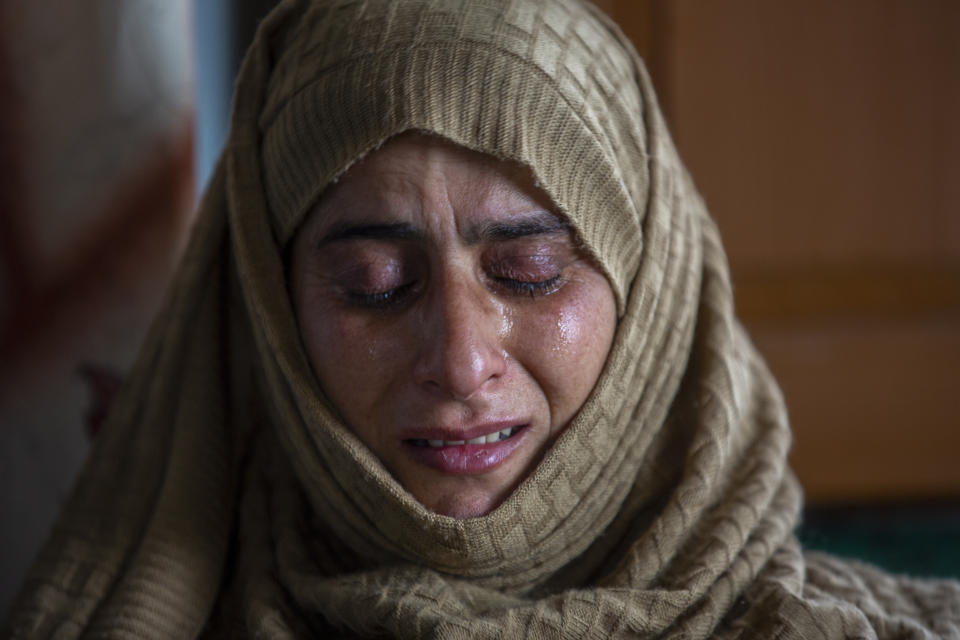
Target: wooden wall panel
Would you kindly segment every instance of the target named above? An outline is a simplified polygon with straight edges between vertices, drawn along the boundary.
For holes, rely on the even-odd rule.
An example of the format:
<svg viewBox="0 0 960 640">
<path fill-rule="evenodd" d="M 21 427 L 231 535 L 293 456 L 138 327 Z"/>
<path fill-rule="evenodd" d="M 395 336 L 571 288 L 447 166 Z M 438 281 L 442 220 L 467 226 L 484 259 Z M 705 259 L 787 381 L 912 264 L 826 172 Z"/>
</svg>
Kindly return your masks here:
<svg viewBox="0 0 960 640">
<path fill-rule="evenodd" d="M 842 265 L 865 262 L 938 262 L 960 259 L 956 237 L 950 233 L 960 204 L 953 176 L 960 175 L 960 134 L 956 114 L 960 113 L 960 4 L 946 1 L 906 2 L 791 0 L 772 3 L 737 0 L 720 3 L 679 1 L 672 2 L 674 35 L 668 50 L 673 128 L 684 157 L 720 221 L 738 271 L 765 270 L 770 265 L 804 268 L 811 262 Z"/>
<path fill-rule="evenodd" d="M 812 500 L 894 500 L 956 496 L 960 485 L 958 459 L 960 432 L 957 428 L 957 364 L 960 359 L 960 335 L 955 317 L 885 320 L 846 319 L 812 323 L 755 323 L 749 328 L 754 339 L 769 362 L 786 396 L 795 435 L 792 464 Z"/>
<path fill-rule="evenodd" d="M 604 6 L 633 38 L 648 38 L 637 47 L 652 58 L 651 71 L 681 154 L 721 228 L 732 266 L 738 310 L 782 385 L 795 425 L 794 465 L 813 500 L 960 495 L 960 339 L 960 117 L 960 4 L 949 0 L 849 0 L 809 0 L 700 2 L 692 0 L 609 1 Z"/>
</svg>

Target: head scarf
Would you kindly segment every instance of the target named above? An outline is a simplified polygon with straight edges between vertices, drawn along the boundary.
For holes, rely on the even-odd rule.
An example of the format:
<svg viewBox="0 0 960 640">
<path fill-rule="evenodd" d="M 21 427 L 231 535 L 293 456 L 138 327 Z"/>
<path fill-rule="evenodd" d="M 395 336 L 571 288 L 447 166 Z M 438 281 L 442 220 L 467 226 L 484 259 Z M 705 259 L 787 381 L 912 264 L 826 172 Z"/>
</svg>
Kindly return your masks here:
<svg viewBox="0 0 960 640">
<path fill-rule="evenodd" d="M 121 397 L 13 611 L 13 637 L 293 637 L 372 636 L 466 638 L 754 637 L 777 638 L 887 637 L 891 633 L 957 629 L 930 612 L 960 607 L 954 586 L 897 581 L 872 570 L 802 553 L 793 535 L 802 497 L 785 461 L 790 439 L 784 403 L 771 376 L 735 319 L 729 274 L 719 236 L 674 149 L 643 65 L 619 29 L 592 7 L 569 0 L 492 0 L 330 1 L 285 0 L 262 25 L 237 80 L 231 135 L 203 202 L 182 267 Z M 618 301 L 618 333 L 592 395 L 535 470 L 500 507 L 484 517 L 459 520 L 429 512 L 401 487 L 328 405 L 305 356 L 287 289 L 284 259 L 291 238 L 324 189 L 355 162 L 399 132 L 426 131 L 468 148 L 526 165 L 605 271 Z"/>
</svg>

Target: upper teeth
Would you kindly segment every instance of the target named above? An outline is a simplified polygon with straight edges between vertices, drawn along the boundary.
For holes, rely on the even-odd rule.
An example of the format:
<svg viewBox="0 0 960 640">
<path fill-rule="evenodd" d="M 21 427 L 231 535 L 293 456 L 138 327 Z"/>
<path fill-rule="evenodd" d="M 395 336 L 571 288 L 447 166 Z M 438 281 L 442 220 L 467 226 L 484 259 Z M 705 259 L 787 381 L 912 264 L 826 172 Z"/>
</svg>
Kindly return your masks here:
<svg viewBox="0 0 960 640">
<path fill-rule="evenodd" d="M 467 440 L 431 440 L 415 439 L 411 442 L 418 446 L 428 446 L 436 448 L 469 444 L 479 444 L 492 443 L 507 439 L 516 431 L 516 426 Z"/>
</svg>

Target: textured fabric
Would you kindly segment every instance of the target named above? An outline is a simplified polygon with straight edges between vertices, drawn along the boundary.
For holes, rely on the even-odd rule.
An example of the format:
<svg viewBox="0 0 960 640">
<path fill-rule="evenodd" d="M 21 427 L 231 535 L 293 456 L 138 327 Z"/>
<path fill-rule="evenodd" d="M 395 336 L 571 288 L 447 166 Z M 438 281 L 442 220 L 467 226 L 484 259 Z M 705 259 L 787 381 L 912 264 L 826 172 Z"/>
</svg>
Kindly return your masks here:
<svg viewBox="0 0 960 640">
<path fill-rule="evenodd" d="M 960 585 L 891 577 L 872 568 L 801 551 L 793 535 L 802 496 L 785 462 L 790 438 L 784 403 L 771 376 L 735 319 L 728 271 L 719 236 L 677 156 L 645 71 L 619 30 L 591 8 L 566 0 L 288 1 L 265 21 L 239 75 L 230 139 L 205 198 L 182 268 L 127 386 L 15 607 L 9 628 L 14 637 L 207 637 L 604 638 L 960 638 Z M 472 149 L 526 164 L 602 266 L 616 294 L 619 314 L 615 342 L 591 397 L 534 471 L 502 505 L 486 516 L 461 521 L 429 512 L 405 491 L 329 407 L 304 355 L 285 281 L 284 251 L 308 211 L 329 183 L 390 137 L 410 129 L 430 132 Z"/>
</svg>

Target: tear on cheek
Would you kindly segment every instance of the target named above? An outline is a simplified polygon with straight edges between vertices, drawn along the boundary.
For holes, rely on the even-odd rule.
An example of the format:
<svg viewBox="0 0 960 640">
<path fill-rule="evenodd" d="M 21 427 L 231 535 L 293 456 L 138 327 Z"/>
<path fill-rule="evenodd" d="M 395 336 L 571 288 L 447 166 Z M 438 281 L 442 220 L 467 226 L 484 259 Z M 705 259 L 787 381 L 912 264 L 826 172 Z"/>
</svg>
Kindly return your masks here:
<svg viewBox="0 0 960 640">
<path fill-rule="evenodd" d="M 575 346 L 579 339 L 582 319 L 579 314 L 571 312 L 565 309 L 560 312 L 557 317 L 556 324 L 557 348 L 566 351 L 570 351 Z"/>
</svg>

